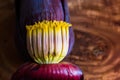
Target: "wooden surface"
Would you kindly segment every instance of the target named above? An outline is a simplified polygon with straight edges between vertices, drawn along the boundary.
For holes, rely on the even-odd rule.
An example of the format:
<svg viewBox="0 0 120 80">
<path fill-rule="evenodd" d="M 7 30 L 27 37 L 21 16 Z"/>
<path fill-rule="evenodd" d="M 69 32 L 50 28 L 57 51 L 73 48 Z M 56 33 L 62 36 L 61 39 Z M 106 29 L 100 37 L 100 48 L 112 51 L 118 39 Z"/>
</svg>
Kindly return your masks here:
<svg viewBox="0 0 120 80">
<path fill-rule="evenodd" d="M 67 0 L 69 1 L 69 5 L 71 17 L 71 22 L 72 22 L 75 34 L 75 44 L 71 54 L 63 61 L 68 61 L 73 63 L 77 65 L 83 70 L 85 78 L 85 80 L 120 80 L 120 0 Z M 23 64 L 23 60 L 22 59 L 18 53 L 14 43 L 15 25 L 15 18 L 14 5 L 14 1 L 12 0 L 0 0 L 0 80 L 10 80 L 10 78 L 14 71 L 22 64 Z"/>
</svg>

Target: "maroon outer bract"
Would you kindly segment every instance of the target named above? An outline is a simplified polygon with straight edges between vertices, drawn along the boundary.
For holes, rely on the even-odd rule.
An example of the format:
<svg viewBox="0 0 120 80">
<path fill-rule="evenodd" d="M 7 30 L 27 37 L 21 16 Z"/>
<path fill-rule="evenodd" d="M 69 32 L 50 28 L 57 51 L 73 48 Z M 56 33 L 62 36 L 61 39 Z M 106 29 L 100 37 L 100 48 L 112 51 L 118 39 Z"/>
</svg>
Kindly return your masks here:
<svg viewBox="0 0 120 80">
<path fill-rule="evenodd" d="M 83 74 L 81 70 L 77 66 L 70 63 L 66 63 L 50 64 L 44 64 L 30 63 L 26 63 L 20 67 L 13 75 L 11 79 L 12 80 L 84 80 L 83 78 Z"/>
</svg>

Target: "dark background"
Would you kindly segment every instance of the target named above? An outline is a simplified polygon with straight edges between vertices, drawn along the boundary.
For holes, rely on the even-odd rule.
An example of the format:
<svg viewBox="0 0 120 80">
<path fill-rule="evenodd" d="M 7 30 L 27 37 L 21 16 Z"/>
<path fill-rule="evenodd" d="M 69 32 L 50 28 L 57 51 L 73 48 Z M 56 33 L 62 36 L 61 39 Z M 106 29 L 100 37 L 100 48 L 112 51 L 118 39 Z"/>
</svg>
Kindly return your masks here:
<svg viewBox="0 0 120 80">
<path fill-rule="evenodd" d="M 68 61 L 73 63 L 79 66 L 82 70 L 84 72 L 85 80 L 120 80 L 120 0 L 68 0 L 68 3 L 70 11 L 71 18 L 71 22 L 73 25 L 74 30 L 75 34 L 75 44 L 73 49 L 71 53 L 64 61 Z M 24 63 L 22 59 L 18 53 L 17 50 L 15 46 L 14 38 L 15 32 L 15 17 L 14 4 L 14 0 L 0 0 L 0 80 L 9 80 L 11 76 L 16 70 L 20 65 Z"/>
</svg>

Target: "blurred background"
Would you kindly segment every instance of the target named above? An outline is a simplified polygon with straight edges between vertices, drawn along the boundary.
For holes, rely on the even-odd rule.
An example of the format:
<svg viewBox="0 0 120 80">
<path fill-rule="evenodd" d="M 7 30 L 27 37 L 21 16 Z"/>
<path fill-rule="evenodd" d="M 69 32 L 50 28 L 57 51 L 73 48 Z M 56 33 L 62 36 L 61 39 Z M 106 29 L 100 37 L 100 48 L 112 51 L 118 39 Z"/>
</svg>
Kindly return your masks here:
<svg viewBox="0 0 120 80">
<path fill-rule="evenodd" d="M 73 25 L 74 30 L 75 34 L 75 44 L 73 49 L 71 53 L 64 61 L 68 61 L 73 63 L 77 65 L 81 68 L 84 73 L 85 80 L 120 80 L 120 0 L 68 0 L 68 2 L 71 18 L 71 22 Z M 24 63 L 22 59 L 18 53 L 16 48 L 15 45 L 14 39 L 15 31 L 15 13 L 14 0 L 0 0 L 0 80 L 10 80 L 11 75 L 12 75 L 20 65 Z"/>
</svg>

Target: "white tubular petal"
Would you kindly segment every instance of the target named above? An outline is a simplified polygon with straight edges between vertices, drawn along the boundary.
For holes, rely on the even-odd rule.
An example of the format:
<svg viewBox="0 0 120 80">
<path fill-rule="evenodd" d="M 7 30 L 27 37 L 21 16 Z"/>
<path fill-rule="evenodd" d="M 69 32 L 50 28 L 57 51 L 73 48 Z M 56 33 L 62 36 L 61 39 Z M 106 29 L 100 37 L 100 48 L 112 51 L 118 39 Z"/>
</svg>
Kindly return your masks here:
<svg viewBox="0 0 120 80">
<path fill-rule="evenodd" d="M 69 27 L 66 26 L 65 28 L 66 32 L 66 40 L 68 44 L 68 45 L 65 46 L 69 47 Z"/>
<path fill-rule="evenodd" d="M 31 36 L 32 32 L 31 30 L 27 30 L 27 49 L 31 57 L 33 58 L 33 51 L 32 44 L 32 40 Z"/>
<path fill-rule="evenodd" d="M 55 51 L 54 62 L 59 62 L 57 61 L 60 55 L 61 55 L 62 45 L 62 41 L 61 28 L 60 26 L 56 26 L 55 29 L 55 44 L 54 42 L 55 47 Z"/>
<path fill-rule="evenodd" d="M 52 26 L 50 26 L 49 29 L 49 60 L 51 63 L 53 58 L 54 52 L 54 30 Z"/>
<path fill-rule="evenodd" d="M 43 32 L 43 55 L 44 53 L 45 62 L 48 63 L 48 29 L 46 25 L 44 25 Z"/>
<path fill-rule="evenodd" d="M 37 34 L 38 38 L 38 48 L 37 46 L 38 50 L 38 54 L 39 58 L 42 62 L 41 63 L 45 61 L 44 59 L 43 50 L 42 51 L 43 47 L 43 41 L 42 37 L 43 37 L 42 29 L 40 28 L 36 30 L 38 30 L 38 36 Z"/>
<path fill-rule="evenodd" d="M 37 47 L 37 41 L 36 36 L 37 38 L 36 30 L 33 30 L 32 37 L 32 42 L 34 54 L 36 60 L 38 60 Z"/>
<path fill-rule="evenodd" d="M 60 63 L 61 59 L 62 61 L 63 59 L 67 54 L 68 48 L 67 36 L 66 32 L 65 27 L 61 27 L 62 29 L 62 51 L 60 56 L 58 60 Z"/>
</svg>

